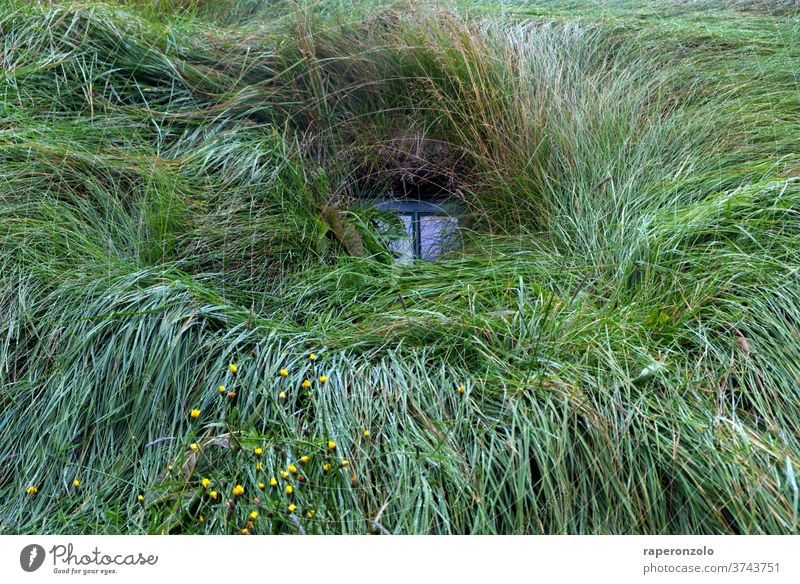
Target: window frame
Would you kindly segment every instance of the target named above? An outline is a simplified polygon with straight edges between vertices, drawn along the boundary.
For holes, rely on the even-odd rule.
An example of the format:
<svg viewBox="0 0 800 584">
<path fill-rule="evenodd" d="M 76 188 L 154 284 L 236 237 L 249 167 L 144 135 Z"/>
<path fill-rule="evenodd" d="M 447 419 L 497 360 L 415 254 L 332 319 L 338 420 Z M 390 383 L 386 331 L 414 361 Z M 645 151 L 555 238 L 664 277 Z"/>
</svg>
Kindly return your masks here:
<svg viewBox="0 0 800 584">
<path fill-rule="evenodd" d="M 424 216 L 443 216 L 455 218 L 457 223 L 459 218 L 458 207 L 452 203 L 428 200 L 410 199 L 397 199 L 387 198 L 385 199 L 377 199 L 374 203 L 374 208 L 381 211 L 388 211 L 396 213 L 399 217 L 406 216 L 411 216 L 412 246 L 412 252 L 414 260 L 427 259 L 422 257 L 422 229 L 420 218 Z"/>
</svg>

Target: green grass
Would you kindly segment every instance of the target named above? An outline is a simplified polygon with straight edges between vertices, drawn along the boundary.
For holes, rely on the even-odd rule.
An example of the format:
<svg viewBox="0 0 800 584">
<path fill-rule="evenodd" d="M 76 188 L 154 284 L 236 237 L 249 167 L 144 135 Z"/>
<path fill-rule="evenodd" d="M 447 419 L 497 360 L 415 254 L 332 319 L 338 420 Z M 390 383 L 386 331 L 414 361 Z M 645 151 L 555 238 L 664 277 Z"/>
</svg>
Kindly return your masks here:
<svg viewBox="0 0 800 584">
<path fill-rule="evenodd" d="M 215 2 L 131 1 L 112 4 L 7 2 L 0 6 L 0 514 L 1 533 L 239 533 L 256 509 L 251 533 L 798 533 L 800 526 L 800 245 L 800 97 L 800 22 L 791 2 L 662 3 L 484 2 L 432 5 L 327 0 L 308 5 L 260 0 Z M 442 261 L 395 265 L 354 193 L 427 178 L 446 184 L 465 209 L 464 248 Z M 279 472 L 292 463 L 300 468 L 291 501 Z M 257 471 L 254 447 L 266 449 Z"/>
</svg>

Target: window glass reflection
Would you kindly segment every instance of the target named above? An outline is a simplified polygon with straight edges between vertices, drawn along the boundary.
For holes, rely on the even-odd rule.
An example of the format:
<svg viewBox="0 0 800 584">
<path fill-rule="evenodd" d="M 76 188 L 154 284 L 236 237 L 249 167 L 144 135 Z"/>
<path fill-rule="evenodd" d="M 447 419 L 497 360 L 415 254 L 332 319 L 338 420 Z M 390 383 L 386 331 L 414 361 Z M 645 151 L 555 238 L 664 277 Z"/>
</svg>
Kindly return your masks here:
<svg viewBox="0 0 800 584">
<path fill-rule="evenodd" d="M 452 249 L 455 242 L 455 238 L 457 234 L 458 222 L 456 218 L 448 215 L 420 215 L 419 220 L 419 258 L 430 260 L 435 259 L 445 254 Z"/>
<path fill-rule="evenodd" d="M 408 263 L 414 260 L 414 221 L 412 215 L 399 215 L 407 232 L 407 237 L 392 241 L 388 245 L 388 246 L 400 263 Z"/>
</svg>

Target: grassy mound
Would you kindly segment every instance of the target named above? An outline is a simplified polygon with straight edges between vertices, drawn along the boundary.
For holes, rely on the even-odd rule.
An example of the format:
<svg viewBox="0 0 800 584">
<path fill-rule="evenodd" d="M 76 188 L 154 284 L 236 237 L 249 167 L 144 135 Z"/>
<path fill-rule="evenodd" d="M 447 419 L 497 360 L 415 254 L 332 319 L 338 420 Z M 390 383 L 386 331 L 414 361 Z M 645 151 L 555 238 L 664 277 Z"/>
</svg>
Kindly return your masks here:
<svg viewBox="0 0 800 584">
<path fill-rule="evenodd" d="M 431 6 L 325 1 L 308 5 L 252 0 L 223 2 L 5 3 L 1 9 L 0 196 L 0 531 L 6 533 L 730 533 L 798 532 L 800 443 L 800 123 L 796 73 L 800 64 L 800 21 L 786 2 L 666 3 L 638 9 L 615 3 L 600 9 L 567 3 Z M 440 261 L 396 265 L 355 193 L 433 182 L 449 190 L 465 207 L 465 248 Z"/>
</svg>

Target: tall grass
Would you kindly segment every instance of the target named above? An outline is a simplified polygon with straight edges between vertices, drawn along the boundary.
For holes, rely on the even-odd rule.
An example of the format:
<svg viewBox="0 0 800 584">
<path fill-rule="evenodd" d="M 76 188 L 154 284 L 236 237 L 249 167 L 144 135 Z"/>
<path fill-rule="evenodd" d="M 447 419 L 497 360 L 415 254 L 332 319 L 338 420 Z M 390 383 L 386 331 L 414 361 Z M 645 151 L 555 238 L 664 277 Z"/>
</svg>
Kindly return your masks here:
<svg viewBox="0 0 800 584">
<path fill-rule="evenodd" d="M 557 2 L 515 9 L 323 2 L 305 6 L 253 1 L 220 3 L 6 4 L 1 10 L 0 235 L 0 532 L 239 533 L 255 510 L 251 533 L 794 533 L 798 531 L 800 278 L 796 71 L 799 28 L 793 11 L 780 3 L 660 4 L 651 10 L 613 3 L 600 10 Z M 428 181 L 443 185 L 465 204 L 465 248 L 440 262 L 392 263 L 354 193 Z M 300 468 L 291 497 L 268 483 L 291 463 Z M 209 478 L 221 501 L 212 501 L 200 478 Z"/>
</svg>

